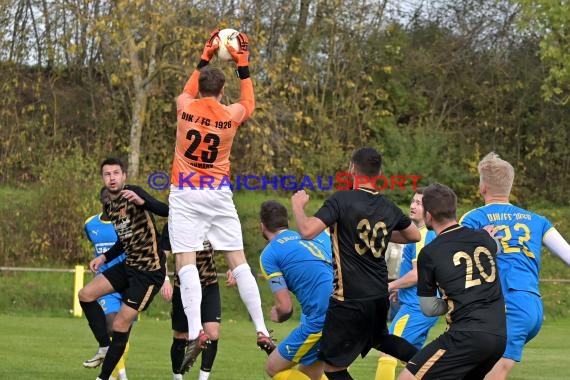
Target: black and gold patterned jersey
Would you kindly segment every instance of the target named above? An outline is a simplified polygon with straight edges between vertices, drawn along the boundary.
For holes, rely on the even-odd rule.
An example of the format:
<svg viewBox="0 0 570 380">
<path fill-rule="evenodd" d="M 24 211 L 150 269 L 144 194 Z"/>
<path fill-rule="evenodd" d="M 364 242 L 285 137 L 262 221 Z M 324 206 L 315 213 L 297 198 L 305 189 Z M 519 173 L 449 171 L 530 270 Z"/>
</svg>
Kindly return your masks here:
<svg viewBox="0 0 570 380">
<path fill-rule="evenodd" d="M 214 251 L 212 246 L 208 240 L 203 242 L 204 250 L 196 252 L 196 264 L 199 274 L 202 289 L 203 288 L 212 284 L 217 283 L 217 269 L 215 265 L 214 255 Z M 167 222 L 163 228 L 160 243 L 161 250 L 171 253 L 171 248 L 168 229 L 168 224 Z M 174 286 L 180 286 L 178 275 L 176 274 L 174 278 Z"/>
<path fill-rule="evenodd" d="M 410 226 L 411 220 L 403 214 L 399 207 L 377 191 L 362 188 L 355 190 L 339 191 L 328 198 L 314 216 L 320 219 L 330 228 L 332 244 L 334 273 L 334 286 L 333 297 L 339 301 L 358 300 L 369 300 L 388 296 L 387 277 L 387 270 L 384 254 L 393 230 L 403 230 Z"/>
<path fill-rule="evenodd" d="M 121 196 L 113 200 L 108 196 L 104 197 L 104 210 L 106 214 L 113 223 L 118 237 L 117 243 L 105 254 L 107 262 L 113 259 L 116 252 L 125 252 L 125 264 L 141 271 L 155 271 L 160 269 L 164 266 L 165 260 L 164 253 L 158 248 L 159 238 L 154 219 L 153 214 L 168 217 L 168 206 L 154 198 L 140 187 L 132 185 L 126 185 L 124 189 L 133 191 L 146 202 L 140 207 Z"/>
<path fill-rule="evenodd" d="M 217 272 L 214 259 L 214 251 L 209 241 L 204 241 L 204 247 L 205 249 L 196 253 L 196 265 L 199 272 L 201 287 L 203 288 L 209 285 L 217 283 Z M 180 285 L 178 276 L 176 274 L 175 278 L 174 285 L 178 286 Z"/>
<path fill-rule="evenodd" d="M 417 294 L 421 297 L 436 297 L 437 289 L 448 304 L 448 312 L 446 316 L 450 331 L 479 331 L 506 336 L 505 306 L 495 260 L 498 247 L 496 243 L 485 230 L 475 230 L 456 224 L 445 229 L 428 245 L 421 250 L 417 261 L 418 275 Z"/>
</svg>

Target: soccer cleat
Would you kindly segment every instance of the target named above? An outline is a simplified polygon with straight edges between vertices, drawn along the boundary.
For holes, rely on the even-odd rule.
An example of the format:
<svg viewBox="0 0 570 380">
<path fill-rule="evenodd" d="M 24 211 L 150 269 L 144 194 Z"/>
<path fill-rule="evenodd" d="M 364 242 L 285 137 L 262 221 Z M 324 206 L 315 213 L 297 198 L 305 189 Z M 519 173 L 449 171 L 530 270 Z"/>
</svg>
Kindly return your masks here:
<svg viewBox="0 0 570 380">
<path fill-rule="evenodd" d="M 208 336 L 201 330 L 199 336 L 195 339 L 188 341 L 187 344 L 185 354 L 181 365 L 179 371 L 182 376 L 184 374 L 192 367 L 201 351 L 207 348 L 211 342 Z"/>
<path fill-rule="evenodd" d="M 270 355 L 272 351 L 276 348 L 276 346 L 271 336 L 267 336 L 263 333 L 261 332 L 257 332 L 257 344 L 259 348 L 265 351 L 267 355 Z"/>
<path fill-rule="evenodd" d="M 107 351 L 107 349 L 103 350 L 99 349 L 99 350 L 95 355 L 94 357 L 83 362 L 83 366 L 86 368 L 95 368 L 102 364 L 106 355 Z"/>
</svg>

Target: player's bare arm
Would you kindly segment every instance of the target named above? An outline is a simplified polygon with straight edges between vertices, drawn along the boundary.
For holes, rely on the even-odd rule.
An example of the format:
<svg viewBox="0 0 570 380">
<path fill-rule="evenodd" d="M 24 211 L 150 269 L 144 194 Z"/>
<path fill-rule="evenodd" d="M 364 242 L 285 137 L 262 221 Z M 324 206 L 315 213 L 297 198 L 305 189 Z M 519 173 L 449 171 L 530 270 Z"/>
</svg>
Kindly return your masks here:
<svg viewBox="0 0 570 380">
<path fill-rule="evenodd" d="M 130 189 L 123 190 L 123 192 L 129 192 L 126 196 L 122 193 L 123 197 L 129 197 L 128 200 L 141 207 L 159 216 L 166 217 L 168 216 L 169 210 L 168 205 L 158 200 L 153 197 L 148 193 L 141 188 L 137 186 L 131 186 L 132 190 Z"/>
<path fill-rule="evenodd" d="M 403 230 L 396 230 L 392 231 L 391 239 L 390 241 L 394 243 L 403 244 L 411 243 L 420 241 L 421 237 L 420 232 L 413 222 L 410 226 Z"/>
<path fill-rule="evenodd" d="M 106 262 L 106 258 L 105 255 L 101 255 L 97 257 L 90 261 L 89 266 L 90 270 L 94 273 L 96 273 L 101 266 Z"/>
<path fill-rule="evenodd" d="M 142 198 L 132 190 L 122 190 L 121 193 L 122 197 L 126 199 L 130 202 L 135 204 L 136 205 L 140 206 L 144 205 L 145 202 L 143 198 Z"/>
<path fill-rule="evenodd" d="M 298 233 L 305 239 L 312 239 L 315 237 L 327 227 L 322 220 L 313 216 L 310 217 L 305 214 L 305 208 L 309 200 L 309 195 L 303 190 L 302 190 L 295 193 L 291 198 L 292 204 L 292 209 L 295 217 Z"/>
<path fill-rule="evenodd" d="M 403 289 L 411 287 L 416 285 L 418 280 L 417 266 L 417 262 L 412 262 L 413 269 L 408 272 L 403 276 L 393 281 L 388 284 L 388 289 L 390 293 L 398 290 L 399 289 Z"/>
<path fill-rule="evenodd" d="M 285 288 L 278 291 L 274 293 L 274 300 L 275 304 L 272 308 L 271 313 L 271 320 L 278 323 L 285 322 L 292 316 L 293 308 L 289 290 Z"/>
<path fill-rule="evenodd" d="M 172 299 L 173 291 L 173 287 L 170 281 L 170 279 L 168 275 L 168 269 L 167 264 L 169 256 L 170 258 L 171 251 L 169 250 L 164 249 L 163 251 L 166 257 L 165 266 L 165 272 L 167 273 L 165 277 L 165 280 L 162 287 L 161 288 L 160 292 L 163 299 L 167 301 L 171 301 Z"/>
</svg>

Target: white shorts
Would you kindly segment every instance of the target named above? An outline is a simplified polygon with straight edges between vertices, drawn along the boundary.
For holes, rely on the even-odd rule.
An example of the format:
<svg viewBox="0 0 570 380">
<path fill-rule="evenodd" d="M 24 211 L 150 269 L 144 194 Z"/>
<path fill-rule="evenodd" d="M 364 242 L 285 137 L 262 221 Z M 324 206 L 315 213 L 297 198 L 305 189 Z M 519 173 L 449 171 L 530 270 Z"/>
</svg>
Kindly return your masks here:
<svg viewBox="0 0 570 380">
<path fill-rule="evenodd" d="M 169 235 L 173 254 L 200 251 L 204 249 L 203 240 L 209 240 L 214 250 L 234 251 L 243 250 L 243 242 L 241 226 L 233 200 L 233 192 L 228 189 L 213 190 L 203 189 L 199 190 L 186 188 L 181 189 L 177 186 L 171 186 L 169 197 Z"/>
</svg>

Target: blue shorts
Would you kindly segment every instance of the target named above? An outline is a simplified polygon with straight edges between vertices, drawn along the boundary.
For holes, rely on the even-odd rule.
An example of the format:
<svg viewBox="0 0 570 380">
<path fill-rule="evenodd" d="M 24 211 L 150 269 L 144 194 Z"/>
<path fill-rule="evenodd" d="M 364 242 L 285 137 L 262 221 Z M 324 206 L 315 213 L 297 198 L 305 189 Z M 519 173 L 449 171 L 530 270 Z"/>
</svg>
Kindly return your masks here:
<svg viewBox="0 0 570 380">
<path fill-rule="evenodd" d="M 291 332 L 277 347 L 278 351 L 283 358 L 295 363 L 300 363 L 307 366 L 311 365 L 318 360 L 317 354 L 320 347 L 320 341 L 322 334 L 322 330 L 324 323 L 324 319 L 321 323 L 309 322 L 302 316 L 300 325 Z"/>
<path fill-rule="evenodd" d="M 105 315 L 113 313 L 118 313 L 121 307 L 122 299 L 121 295 L 115 292 L 104 296 L 99 298 L 98 302 L 101 306 L 105 314 Z"/>
<path fill-rule="evenodd" d="M 504 293 L 506 308 L 507 336 L 507 345 L 503 357 L 519 362 L 522 357 L 522 353 L 524 345 L 538 334 L 543 322 L 543 307 L 541 298 L 536 294 L 524 291 L 509 290 Z"/>
<path fill-rule="evenodd" d="M 389 333 L 403 338 L 418 348 L 421 349 L 427 338 L 429 331 L 438 321 L 438 317 L 426 317 L 421 311 L 419 307 L 402 304 L 398 312 L 394 318 L 389 328 Z"/>
</svg>

